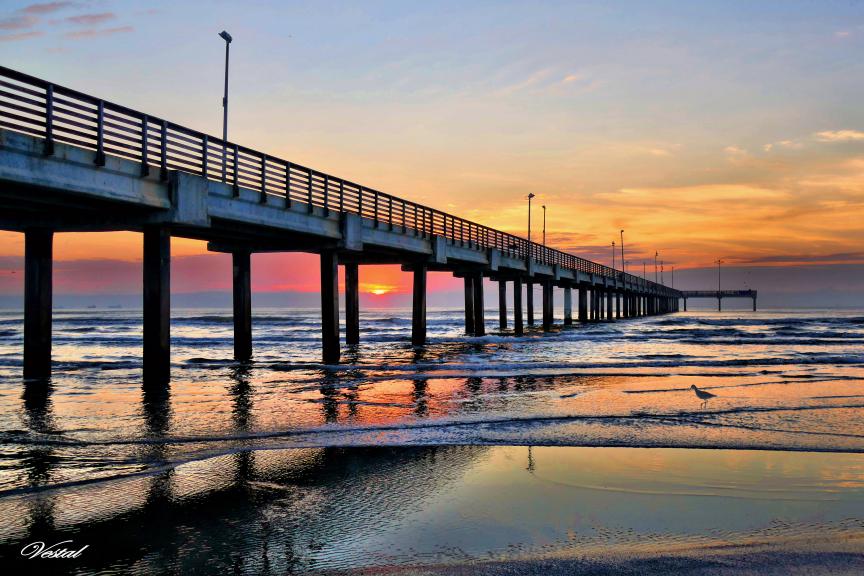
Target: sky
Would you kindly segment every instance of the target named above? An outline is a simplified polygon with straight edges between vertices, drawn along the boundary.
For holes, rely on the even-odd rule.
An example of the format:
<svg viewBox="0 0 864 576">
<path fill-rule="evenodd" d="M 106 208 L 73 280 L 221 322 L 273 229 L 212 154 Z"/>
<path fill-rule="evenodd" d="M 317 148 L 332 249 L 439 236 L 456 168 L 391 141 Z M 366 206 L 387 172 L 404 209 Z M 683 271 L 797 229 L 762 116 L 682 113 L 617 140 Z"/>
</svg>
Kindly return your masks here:
<svg viewBox="0 0 864 576">
<path fill-rule="evenodd" d="M 861 2 L 469 2 L 127 2 L 104 0 L 37 3 L 5 0 L 0 8 L 0 56 L 4 65 L 214 134 L 220 133 L 224 46 L 217 33 L 226 28 L 232 35 L 229 140 L 514 233 L 525 234 L 529 191 L 547 208 L 547 242 L 554 247 L 607 263 L 619 230 L 623 228 L 630 270 L 637 272 L 659 252 L 667 270 L 674 264 L 679 288 L 705 288 L 716 281 L 714 261 L 722 257 L 730 280 L 776 295 L 797 291 L 801 299 L 829 288 L 835 303 L 855 303 L 864 292 L 864 6 Z M 61 294 L 132 294 L 140 292 L 141 238 L 135 233 L 57 235 L 55 290 Z M 173 239 L 173 291 L 183 293 L 230 289 L 230 268 L 224 256 L 208 254 L 202 242 Z M 318 276 L 298 273 L 315 259 L 307 255 L 258 255 L 253 262 L 253 287 L 258 292 L 315 292 Z M 0 295 L 20 295 L 23 237 L 0 231 Z M 392 266 L 361 270 L 362 291 L 383 296 L 409 292 L 408 276 Z M 434 275 L 432 291 L 458 292 L 454 280 Z M 534 211 L 533 230 L 542 229 L 540 210 Z"/>
</svg>

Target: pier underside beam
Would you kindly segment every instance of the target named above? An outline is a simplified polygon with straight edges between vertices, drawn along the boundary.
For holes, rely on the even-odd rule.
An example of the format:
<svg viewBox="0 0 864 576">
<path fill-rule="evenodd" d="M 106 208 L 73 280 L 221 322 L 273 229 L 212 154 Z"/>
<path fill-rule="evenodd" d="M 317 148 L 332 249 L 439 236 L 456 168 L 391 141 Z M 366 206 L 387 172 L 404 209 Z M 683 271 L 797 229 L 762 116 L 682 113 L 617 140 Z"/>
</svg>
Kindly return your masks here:
<svg viewBox="0 0 864 576">
<path fill-rule="evenodd" d="M 149 226 L 144 228 L 143 271 L 143 367 L 145 383 L 163 383 L 169 381 L 170 375 L 170 230 L 163 226 Z"/>
<path fill-rule="evenodd" d="M 52 288 L 53 231 L 45 229 L 33 229 L 25 231 L 25 288 L 24 341 L 24 378 L 46 378 L 51 374 Z"/>
<path fill-rule="evenodd" d="M 572 289 L 569 285 L 564 288 L 564 325 L 572 325 L 573 321 L 572 308 Z"/>
<path fill-rule="evenodd" d="M 359 344 L 359 267 L 357 263 L 344 263 L 345 279 L 345 303 L 346 325 L 346 344 L 353 345 Z"/>
<path fill-rule="evenodd" d="M 507 326 L 507 291 L 506 280 L 502 279 L 498 281 L 499 303 L 499 329 L 502 331 L 506 330 Z"/>
<path fill-rule="evenodd" d="M 522 291 L 522 279 L 518 277 L 514 279 L 513 297 L 514 319 L 514 334 L 521 337 L 524 333 L 523 318 Z"/>
<path fill-rule="evenodd" d="M 614 303 L 615 293 L 611 291 L 606 291 L 606 303 L 607 307 L 606 318 L 609 322 L 614 320 Z"/>
<path fill-rule="evenodd" d="M 412 333 L 412 345 L 424 345 L 426 341 L 426 298 L 427 268 L 423 265 L 417 265 L 413 271 Z"/>
<path fill-rule="evenodd" d="M 335 364 L 339 362 L 340 354 L 339 320 L 338 283 L 338 257 L 336 251 L 329 250 L 321 253 L 320 257 L 321 287 L 322 345 L 322 359 L 325 364 Z"/>
<path fill-rule="evenodd" d="M 234 359 L 240 361 L 247 361 L 251 359 L 253 350 L 252 345 L 251 298 L 251 254 L 247 251 L 234 251 L 232 255 L 233 287 L 233 313 L 234 335 Z"/>
<path fill-rule="evenodd" d="M 553 324 L 553 312 L 552 308 L 553 292 L 553 285 L 549 280 L 542 283 L 542 325 L 544 331 L 550 331 Z"/>
<path fill-rule="evenodd" d="M 473 298 L 474 320 L 474 336 L 485 336 L 485 319 L 484 296 L 484 286 L 482 273 L 479 273 L 474 276 L 473 283 Z"/>
<path fill-rule="evenodd" d="M 578 291 L 578 318 L 580 322 L 588 322 L 588 314 L 587 291 L 584 286 L 579 286 Z"/>
<path fill-rule="evenodd" d="M 473 335 L 475 332 L 474 321 L 475 317 L 474 308 L 474 278 L 470 275 L 465 275 L 464 279 L 465 331 L 467 335 Z"/>
</svg>

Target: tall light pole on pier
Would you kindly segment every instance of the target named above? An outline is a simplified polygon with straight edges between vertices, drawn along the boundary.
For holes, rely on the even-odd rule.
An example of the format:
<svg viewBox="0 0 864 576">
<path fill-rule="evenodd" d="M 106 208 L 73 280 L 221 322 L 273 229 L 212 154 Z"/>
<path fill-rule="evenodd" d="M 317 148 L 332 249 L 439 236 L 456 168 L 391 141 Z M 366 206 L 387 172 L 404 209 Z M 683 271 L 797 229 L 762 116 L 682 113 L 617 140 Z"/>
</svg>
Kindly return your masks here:
<svg viewBox="0 0 864 576">
<path fill-rule="evenodd" d="M 527 197 L 528 201 L 528 231 L 529 253 L 530 258 L 530 253 L 531 231 L 531 200 L 536 197 L 534 193 L 530 193 Z"/>
<path fill-rule="evenodd" d="M 674 288 L 674 269 L 675 271 L 674 265 L 672 265 L 671 270 L 671 288 L 675 289 Z"/>
<path fill-rule="evenodd" d="M 717 294 L 718 308 L 718 312 L 722 311 L 721 283 L 721 265 L 723 262 L 721 258 L 716 261 L 718 268 L 718 289 Z"/>
<path fill-rule="evenodd" d="M 655 284 L 658 283 L 658 260 L 659 252 L 655 251 Z"/>
<path fill-rule="evenodd" d="M 646 265 L 645 261 L 643 259 L 643 279 L 646 279 L 647 281 L 647 276 Z"/>
<path fill-rule="evenodd" d="M 546 204 L 542 205 L 543 213 L 543 245 L 545 248 L 546 244 L 546 205 L 544 205 Z"/>
<path fill-rule="evenodd" d="M 616 268 L 616 246 L 615 241 L 612 241 L 611 245 L 612 249 L 612 269 L 615 270 Z"/>
<path fill-rule="evenodd" d="M 716 262 L 718 267 L 718 296 L 720 292 L 721 290 L 721 264 L 723 263 L 722 259 L 718 259 Z"/>
<path fill-rule="evenodd" d="M 665 286 L 664 277 L 664 264 L 662 260 L 660 262 L 660 284 Z"/>
<path fill-rule="evenodd" d="M 225 42 L 225 71 L 224 84 L 223 107 L 223 129 L 222 174 L 222 181 L 226 182 L 227 136 L 228 106 L 228 89 L 229 67 L 229 56 L 230 44 L 234 38 L 227 32 L 223 30 L 219 35 Z"/>
<path fill-rule="evenodd" d="M 620 231 L 620 242 L 621 240 L 620 247 L 621 251 L 622 273 L 622 277 L 626 270 L 626 264 L 624 252 L 624 239 L 623 237 L 624 231 L 622 228 Z"/>
</svg>

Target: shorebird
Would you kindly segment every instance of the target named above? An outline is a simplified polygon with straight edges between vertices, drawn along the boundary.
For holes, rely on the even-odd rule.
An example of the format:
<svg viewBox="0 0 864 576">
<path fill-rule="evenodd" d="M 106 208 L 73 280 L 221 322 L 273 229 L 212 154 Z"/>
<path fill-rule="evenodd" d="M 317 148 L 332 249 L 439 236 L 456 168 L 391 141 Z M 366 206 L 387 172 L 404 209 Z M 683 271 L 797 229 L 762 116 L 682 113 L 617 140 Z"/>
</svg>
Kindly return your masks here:
<svg viewBox="0 0 864 576">
<path fill-rule="evenodd" d="M 702 407 L 705 407 L 709 399 L 716 397 L 716 395 L 706 391 L 700 389 L 695 385 L 691 385 L 690 389 L 691 388 L 694 392 L 698 398 L 702 400 Z"/>
</svg>

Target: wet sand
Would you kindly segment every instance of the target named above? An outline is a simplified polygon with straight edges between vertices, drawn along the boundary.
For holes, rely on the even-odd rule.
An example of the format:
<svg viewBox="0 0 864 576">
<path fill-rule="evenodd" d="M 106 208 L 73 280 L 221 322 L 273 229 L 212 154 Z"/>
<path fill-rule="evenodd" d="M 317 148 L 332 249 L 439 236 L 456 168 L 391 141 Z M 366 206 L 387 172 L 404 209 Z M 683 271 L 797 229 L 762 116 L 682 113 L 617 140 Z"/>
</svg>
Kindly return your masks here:
<svg viewBox="0 0 864 576">
<path fill-rule="evenodd" d="M 0 500 L 0 558 L 24 566 L 16 556 L 27 542 L 67 540 L 90 546 L 81 558 L 53 570 L 143 574 L 168 572 L 342 574 L 651 574 L 860 573 L 864 568 L 864 456 L 858 454 L 678 449 L 454 446 L 439 447 L 289 449 L 248 451 L 186 463 L 154 474 L 8 496 Z"/>
</svg>

